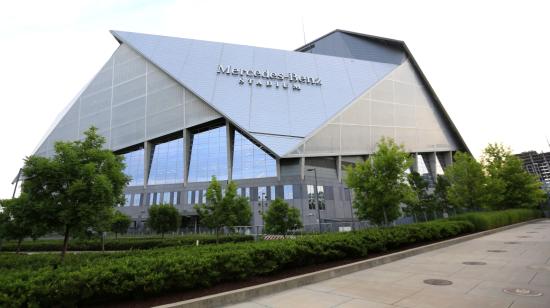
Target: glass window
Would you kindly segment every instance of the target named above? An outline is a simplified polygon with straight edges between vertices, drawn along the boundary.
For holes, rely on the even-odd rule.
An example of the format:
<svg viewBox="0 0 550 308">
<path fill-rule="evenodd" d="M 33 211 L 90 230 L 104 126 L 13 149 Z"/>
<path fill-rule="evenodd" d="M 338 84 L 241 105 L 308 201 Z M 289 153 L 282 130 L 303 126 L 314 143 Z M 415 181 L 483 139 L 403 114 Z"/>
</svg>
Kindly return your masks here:
<svg viewBox="0 0 550 308">
<path fill-rule="evenodd" d="M 316 202 L 315 197 L 315 192 L 314 185 L 307 185 L 308 204 L 309 209 L 316 209 L 315 202 Z"/>
<path fill-rule="evenodd" d="M 187 204 L 193 204 L 193 199 L 194 191 L 188 191 L 187 194 Z"/>
<path fill-rule="evenodd" d="M 270 200 L 273 201 L 276 199 L 276 191 L 275 186 L 270 186 Z"/>
<path fill-rule="evenodd" d="M 152 151 L 151 167 L 148 182 L 149 185 L 162 184 L 183 183 L 183 153 L 184 147 L 183 142 L 183 138 L 179 138 L 171 141 L 155 145 Z"/>
<path fill-rule="evenodd" d="M 326 205 L 325 201 L 324 186 L 317 186 L 318 199 L 319 207 L 320 210 L 325 210 L 326 208 L 325 203 Z"/>
<path fill-rule="evenodd" d="M 263 201 L 267 200 L 267 187 L 258 187 L 258 201 Z"/>
<path fill-rule="evenodd" d="M 144 185 L 144 149 L 139 149 L 139 150 L 123 154 L 125 166 L 124 173 L 132 178 L 128 184 L 129 186 Z"/>
<path fill-rule="evenodd" d="M 293 192 L 293 186 L 291 185 L 284 185 L 284 199 L 287 200 L 292 200 L 294 199 Z"/>
<path fill-rule="evenodd" d="M 246 187 L 245 190 L 245 197 L 250 199 L 250 187 Z"/>
<path fill-rule="evenodd" d="M 210 181 L 212 176 L 216 176 L 217 180 L 226 180 L 228 171 L 227 166 L 227 145 L 226 126 L 221 127 L 194 134 L 192 138 L 191 151 L 191 157 L 188 178 L 189 182 L 193 182 Z"/>
<path fill-rule="evenodd" d="M 125 194 L 125 201 L 124 206 L 130 206 L 131 200 L 131 195 L 129 194 Z"/>
<path fill-rule="evenodd" d="M 201 199 L 203 204 L 206 204 L 206 195 L 207 191 L 205 190 L 203 190 L 202 193 L 202 197 Z"/>
<path fill-rule="evenodd" d="M 149 196 L 149 203 L 150 207 L 152 205 L 154 205 L 154 193 L 150 193 Z"/>
<path fill-rule="evenodd" d="M 163 199 L 162 203 L 165 204 L 171 204 L 170 197 L 171 193 L 169 192 L 164 192 L 163 195 Z"/>
<path fill-rule="evenodd" d="M 141 198 L 141 194 L 135 194 L 133 200 L 133 206 L 139 206 L 140 204 Z"/>
<path fill-rule="evenodd" d="M 276 177 L 276 160 L 261 149 L 261 148 L 254 144 L 244 136 L 237 131 L 235 131 L 233 163 L 233 171 L 232 178 L 235 179 L 260 178 L 265 177 Z"/>
<path fill-rule="evenodd" d="M 239 186 L 239 188 L 237 188 L 236 192 L 237 196 L 242 196 L 242 190 Z"/>
</svg>

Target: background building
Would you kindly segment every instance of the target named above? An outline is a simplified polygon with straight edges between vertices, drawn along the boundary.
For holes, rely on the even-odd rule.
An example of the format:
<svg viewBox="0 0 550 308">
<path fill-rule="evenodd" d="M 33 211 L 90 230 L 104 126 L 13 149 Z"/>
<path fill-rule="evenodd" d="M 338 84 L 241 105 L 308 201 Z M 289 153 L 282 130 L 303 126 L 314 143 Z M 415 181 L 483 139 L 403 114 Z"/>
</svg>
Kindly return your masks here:
<svg viewBox="0 0 550 308">
<path fill-rule="evenodd" d="M 290 51 L 118 31 L 111 32 L 121 44 L 109 60 L 61 114 L 36 150 L 36 155 L 51 156 L 55 140 L 79 140 L 92 124 L 107 138 L 107 147 L 126 159 L 126 172 L 133 178 L 126 190 L 126 204 L 119 209 L 135 218 L 135 228 L 140 228 L 147 215 L 147 207 L 153 204 L 171 203 L 185 216 L 194 217 L 193 205 L 204 202 L 209 179 L 214 175 L 221 181 L 234 180 L 239 184 L 239 194 L 249 197 L 254 215 L 251 224 L 262 225 L 261 212 L 277 197 L 282 198 L 301 211 L 304 224 L 316 224 L 318 217 L 314 192 L 319 191 L 320 220 L 348 220 L 352 218 L 350 193 L 343 183 L 346 166 L 364 159 L 375 150 L 377 142 L 384 136 L 393 138 L 415 156 L 414 169 L 432 182 L 452 160 L 453 152 L 469 150 L 404 43 L 405 42 L 336 30 L 294 51 Z M 315 182 L 313 169 L 317 176 L 317 188 Z"/>
<path fill-rule="evenodd" d="M 542 182 L 545 190 L 550 193 L 550 152 L 544 152 L 538 153 L 535 151 L 529 151 L 516 154 L 516 156 L 523 160 L 523 166 L 526 171 L 530 173 L 538 176 L 540 181 Z"/>
</svg>

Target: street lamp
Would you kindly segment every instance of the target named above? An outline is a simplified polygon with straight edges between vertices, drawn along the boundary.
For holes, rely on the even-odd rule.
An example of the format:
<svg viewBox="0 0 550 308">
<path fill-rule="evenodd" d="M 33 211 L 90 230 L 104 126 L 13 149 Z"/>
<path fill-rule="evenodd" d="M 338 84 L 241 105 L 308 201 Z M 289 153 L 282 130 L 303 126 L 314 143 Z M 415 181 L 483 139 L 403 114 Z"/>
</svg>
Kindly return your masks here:
<svg viewBox="0 0 550 308">
<path fill-rule="evenodd" d="M 322 233 L 321 226 L 321 221 L 319 204 L 318 193 L 318 186 L 317 179 L 316 168 L 310 168 L 312 169 L 307 169 L 307 171 L 312 171 L 314 172 L 315 184 L 314 190 L 315 196 L 316 205 L 318 217 L 318 220 L 319 232 Z"/>
</svg>

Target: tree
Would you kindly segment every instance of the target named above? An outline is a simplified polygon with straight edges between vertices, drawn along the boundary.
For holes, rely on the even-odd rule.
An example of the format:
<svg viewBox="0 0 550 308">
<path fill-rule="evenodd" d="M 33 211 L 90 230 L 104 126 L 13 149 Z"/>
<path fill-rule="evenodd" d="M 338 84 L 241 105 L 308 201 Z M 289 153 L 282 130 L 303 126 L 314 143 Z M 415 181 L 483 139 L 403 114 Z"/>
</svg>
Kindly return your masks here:
<svg viewBox="0 0 550 308">
<path fill-rule="evenodd" d="M 21 190 L 28 195 L 32 204 L 39 204 L 43 206 L 41 217 L 47 224 L 51 230 L 56 230 L 63 234 L 64 240 L 61 256 L 62 260 L 67 250 L 70 236 L 73 232 L 77 233 L 90 229 L 96 229 L 103 224 L 105 219 L 116 205 L 124 202 L 123 190 L 129 179 L 123 172 L 124 165 L 123 158 L 114 154 L 110 150 L 102 149 L 106 139 L 97 134 L 97 129 L 92 127 L 84 133 L 85 137 L 84 141 L 64 142 L 55 142 L 55 155 L 51 158 L 36 156 L 31 156 L 26 159 L 23 174 L 25 178 Z"/>
<path fill-rule="evenodd" d="M 164 238 L 164 233 L 172 231 L 176 231 L 179 225 L 180 219 L 180 215 L 176 208 L 170 205 L 166 204 L 160 204 L 151 206 L 148 211 L 149 215 L 147 222 L 147 226 L 154 230 L 156 232 L 161 234 L 162 238 Z"/>
<path fill-rule="evenodd" d="M 115 238 L 117 238 L 119 233 L 122 234 L 126 233 L 131 224 L 132 221 L 130 217 L 118 211 L 115 211 L 111 222 L 111 226 L 110 230 L 115 233 Z"/>
<path fill-rule="evenodd" d="M 237 187 L 236 183 L 231 181 L 227 186 L 224 194 L 220 185 L 215 176 L 213 176 L 207 191 L 206 198 L 206 204 L 194 205 L 199 217 L 200 223 L 216 231 L 216 240 L 218 243 L 219 232 L 222 227 L 228 227 L 240 225 L 249 225 L 252 214 L 247 198 L 238 197 L 236 193 Z"/>
<path fill-rule="evenodd" d="M 403 145 L 399 146 L 391 139 L 382 138 L 378 145 L 378 149 L 366 161 L 358 163 L 354 167 L 350 166 L 346 169 L 347 173 L 346 182 L 348 186 L 353 189 L 355 198 L 353 206 L 357 209 L 358 217 L 364 219 L 368 219 L 378 225 L 382 224 L 386 225 L 400 216 L 399 203 L 409 200 L 414 193 L 408 184 L 405 171 L 412 165 L 412 158 L 404 150 Z"/>
<path fill-rule="evenodd" d="M 47 227 L 41 219 L 41 209 L 39 204 L 33 204 L 29 202 L 29 197 L 25 194 L 21 194 L 20 197 L 7 200 L 1 200 L 0 205 L 3 209 L 0 225 L 0 237 L 17 241 L 17 252 L 19 254 L 21 242 L 28 237 L 35 239 L 43 235 L 47 232 Z"/>
<path fill-rule="evenodd" d="M 456 208 L 461 210 L 465 209 L 480 210 L 483 205 L 485 197 L 485 176 L 483 172 L 481 164 L 474 159 L 470 154 L 459 152 L 454 155 L 455 161 L 453 164 L 446 168 L 446 174 L 450 184 L 448 191 L 448 199 Z"/>
<path fill-rule="evenodd" d="M 428 220 L 427 216 L 427 212 L 432 210 L 434 203 L 434 199 L 432 195 L 428 193 L 428 183 L 418 172 L 414 171 L 408 175 L 408 182 L 411 188 L 416 195 L 412 200 L 407 202 L 407 208 L 406 208 L 409 212 L 413 216 L 415 221 L 418 221 L 416 217 L 422 214 L 424 218 L 424 222 Z"/>
<path fill-rule="evenodd" d="M 434 200 L 436 208 L 443 213 L 449 214 L 453 207 L 450 203 L 448 197 L 448 190 L 450 186 L 450 183 L 448 179 L 445 175 L 437 175 L 437 180 L 435 185 L 434 196 Z M 456 209 L 455 212 L 456 215 Z"/>
<path fill-rule="evenodd" d="M 266 232 L 271 233 L 278 234 L 282 234 L 286 236 L 288 230 L 293 229 L 301 228 L 303 226 L 300 218 L 300 214 L 298 209 L 289 206 L 286 202 L 279 198 L 270 204 L 267 211 L 263 215 L 265 226 Z"/>
<path fill-rule="evenodd" d="M 486 203 L 493 209 L 505 209 L 517 207 L 535 207 L 546 199 L 546 194 L 541 188 L 541 184 L 536 176 L 531 175 L 524 170 L 522 161 L 517 157 L 512 154 L 510 149 L 501 144 L 489 144 L 484 150 L 482 159 L 483 167 L 487 175 L 486 196 Z"/>
</svg>

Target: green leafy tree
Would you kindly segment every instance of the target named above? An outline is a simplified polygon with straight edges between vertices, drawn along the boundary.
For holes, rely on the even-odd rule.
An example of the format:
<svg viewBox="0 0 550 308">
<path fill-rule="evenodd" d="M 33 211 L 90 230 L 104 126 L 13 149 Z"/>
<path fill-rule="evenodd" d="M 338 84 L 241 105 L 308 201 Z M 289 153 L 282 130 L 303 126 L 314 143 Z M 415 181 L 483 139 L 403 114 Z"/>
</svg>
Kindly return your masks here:
<svg viewBox="0 0 550 308">
<path fill-rule="evenodd" d="M 221 186 L 214 175 L 207 190 L 206 199 L 206 204 L 195 205 L 201 224 L 215 230 L 217 242 L 218 241 L 220 228 L 241 225 L 249 225 L 252 216 L 252 213 L 247 199 L 242 197 L 238 197 L 236 193 L 237 187 L 236 183 L 231 181 L 226 188 L 224 194 Z"/>
<path fill-rule="evenodd" d="M 392 139 L 387 139 L 383 138 L 378 144 L 378 149 L 366 161 L 358 163 L 353 167 L 348 165 L 347 172 L 346 183 L 354 192 L 355 197 L 353 206 L 357 209 L 358 217 L 364 219 L 368 219 L 378 225 L 384 224 L 386 225 L 400 216 L 399 204 L 410 199 L 414 193 L 411 188 L 407 183 L 407 179 L 405 171 L 412 165 L 412 159 L 402 146 L 397 145 Z"/>
<path fill-rule="evenodd" d="M 454 155 L 455 161 L 453 164 L 446 168 L 446 174 L 451 186 L 448 189 L 448 201 L 459 210 L 463 210 L 467 209 L 474 210 L 480 210 L 483 206 L 485 198 L 485 185 L 486 179 L 480 163 L 473 158 L 470 154 L 459 152 Z"/>
<path fill-rule="evenodd" d="M 27 196 L 24 192 L 20 197 L 6 200 L 2 200 L 0 206 L 3 210 L 0 224 L 3 224 L 0 227 L 1 236 L 7 239 L 17 240 L 17 252 L 19 252 L 21 243 L 25 238 L 29 237 L 35 239 L 43 235 L 48 231 L 47 227 L 41 219 L 41 209 L 39 204 L 32 204 Z"/>
<path fill-rule="evenodd" d="M 176 208 L 170 205 L 166 204 L 159 205 L 154 205 L 150 207 L 148 211 L 149 215 L 147 222 L 147 226 L 156 232 L 161 234 L 164 239 L 164 233 L 172 231 L 176 231 L 179 225 L 180 219 L 180 215 Z"/>
<path fill-rule="evenodd" d="M 437 178 L 434 191 L 434 199 L 435 205 L 438 211 L 449 214 L 453 211 L 457 212 L 450 203 L 448 197 L 448 190 L 450 186 L 450 183 L 448 179 L 445 175 L 437 175 Z"/>
<path fill-rule="evenodd" d="M 418 216 L 422 215 L 424 217 L 424 221 L 428 221 L 427 213 L 433 210 L 434 204 L 434 200 L 433 195 L 428 193 L 428 183 L 418 172 L 414 171 L 408 175 L 408 182 L 411 188 L 415 194 L 415 198 L 407 202 L 407 211 L 414 217 L 415 221 L 418 221 Z"/>
<path fill-rule="evenodd" d="M 130 226 L 132 221 L 130 217 L 116 210 L 111 221 L 111 225 L 110 230 L 115 233 L 115 238 L 117 238 L 119 233 L 121 234 L 125 234 Z"/>
<path fill-rule="evenodd" d="M 32 204 L 40 204 L 43 209 L 40 216 L 47 224 L 51 230 L 59 231 L 65 237 L 61 255 L 62 260 L 68 248 L 69 239 L 72 233 L 80 233 L 91 228 L 98 229 L 105 221 L 116 205 L 124 202 L 123 190 L 129 179 L 123 172 L 124 165 L 123 158 L 114 154 L 110 150 L 102 149 L 106 139 L 97 134 L 97 129 L 92 127 L 84 133 L 86 138 L 82 141 L 66 142 L 56 142 L 55 147 L 55 155 L 51 158 L 36 156 L 31 156 L 26 159 L 23 174 L 25 178 L 21 190 L 28 195 Z"/>
<path fill-rule="evenodd" d="M 282 234 L 286 236 L 288 230 L 300 228 L 303 226 L 300 218 L 300 214 L 297 208 L 288 206 L 290 205 L 278 197 L 277 199 L 270 204 L 267 211 L 263 215 L 265 226 L 266 232 L 276 234 Z"/>
<path fill-rule="evenodd" d="M 546 194 L 541 188 L 541 184 L 537 177 L 526 172 L 523 168 L 523 163 L 518 157 L 514 156 L 509 148 L 501 144 L 496 143 L 488 145 L 484 150 L 482 161 L 484 169 L 487 175 L 486 202 L 492 209 L 504 209 L 522 207 L 536 207 L 546 199 Z"/>
</svg>

